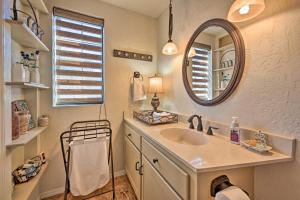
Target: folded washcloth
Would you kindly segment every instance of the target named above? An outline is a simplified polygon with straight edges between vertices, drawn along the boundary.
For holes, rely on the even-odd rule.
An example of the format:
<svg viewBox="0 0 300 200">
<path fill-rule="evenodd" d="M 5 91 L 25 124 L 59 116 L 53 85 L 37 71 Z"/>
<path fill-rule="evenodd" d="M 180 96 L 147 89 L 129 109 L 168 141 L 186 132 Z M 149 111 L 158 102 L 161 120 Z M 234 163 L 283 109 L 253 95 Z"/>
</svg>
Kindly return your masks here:
<svg viewBox="0 0 300 200">
<path fill-rule="evenodd" d="M 153 120 L 156 122 L 164 122 L 168 120 L 168 119 L 162 117 L 164 117 L 170 116 L 170 113 L 164 112 L 159 112 L 161 113 L 155 112 L 153 112 Z"/>
<path fill-rule="evenodd" d="M 170 113 L 164 112 L 159 113 L 157 112 L 153 112 L 153 116 L 154 118 L 158 118 L 168 116 L 170 115 Z"/>
</svg>

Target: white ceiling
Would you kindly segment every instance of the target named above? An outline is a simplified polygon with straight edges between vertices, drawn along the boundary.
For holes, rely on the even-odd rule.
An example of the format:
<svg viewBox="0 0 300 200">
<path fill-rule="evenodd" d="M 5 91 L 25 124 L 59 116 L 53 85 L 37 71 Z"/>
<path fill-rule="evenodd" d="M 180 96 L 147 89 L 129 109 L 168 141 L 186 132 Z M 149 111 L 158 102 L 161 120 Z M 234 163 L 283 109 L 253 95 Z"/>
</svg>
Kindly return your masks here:
<svg viewBox="0 0 300 200">
<path fill-rule="evenodd" d="M 156 18 L 160 16 L 168 7 L 169 3 L 169 0 L 100 0 L 100 1 L 119 7 L 133 11 L 139 13 L 152 17 Z"/>
</svg>

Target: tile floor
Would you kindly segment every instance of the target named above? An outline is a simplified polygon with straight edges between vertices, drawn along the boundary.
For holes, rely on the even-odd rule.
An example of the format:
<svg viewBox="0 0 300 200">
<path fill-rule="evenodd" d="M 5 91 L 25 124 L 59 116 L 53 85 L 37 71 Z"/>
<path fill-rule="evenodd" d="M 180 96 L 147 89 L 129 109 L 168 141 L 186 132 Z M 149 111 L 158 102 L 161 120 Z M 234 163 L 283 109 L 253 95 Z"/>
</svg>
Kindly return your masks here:
<svg viewBox="0 0 300 200">
<path fill-rule="evenodd" d="M 117 200 L 137 200 L 137 199 L 127 177 L 128 176 L 120 176 L 115 179 L 116 199 Z M 81 200 L 85 199 L 92 200 L 111 200 L 112 198 L 112 194 L 111 192 L 104 195 L 92 197 L 93 196 L 104 191 L 110 190 L 111 188 L 111 182 L 105 186 L 105 187 L 94 192 L 90 195 L 83 197 L 73 197 L 73 196 L 69 194 L 68 199 L 69 200 Z M 61 194 L 55 196 L 44 199 L 45 200 L 63 200 L 63 194 Z"/>
</svg>

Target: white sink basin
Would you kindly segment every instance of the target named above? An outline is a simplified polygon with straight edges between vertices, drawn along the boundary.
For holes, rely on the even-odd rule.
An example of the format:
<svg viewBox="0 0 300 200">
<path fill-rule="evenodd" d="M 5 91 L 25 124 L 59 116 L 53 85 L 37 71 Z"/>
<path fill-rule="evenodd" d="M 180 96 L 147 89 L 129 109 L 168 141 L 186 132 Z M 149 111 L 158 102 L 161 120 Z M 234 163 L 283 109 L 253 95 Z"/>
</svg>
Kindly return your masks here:
<svg viewBox="0 0 300 200">
<path fill-rule="evenodd" d="M 198 132 L 194 130 L 190 129 L 182 128 L 167 128 L 169 129 L 164 129 L 160 131 L 161 136 L 169 140 L 180 144 L 193 145 L 203 145 L 208 143 L 208 139 L 207 138 L 202 132 Z"/>
</svg>

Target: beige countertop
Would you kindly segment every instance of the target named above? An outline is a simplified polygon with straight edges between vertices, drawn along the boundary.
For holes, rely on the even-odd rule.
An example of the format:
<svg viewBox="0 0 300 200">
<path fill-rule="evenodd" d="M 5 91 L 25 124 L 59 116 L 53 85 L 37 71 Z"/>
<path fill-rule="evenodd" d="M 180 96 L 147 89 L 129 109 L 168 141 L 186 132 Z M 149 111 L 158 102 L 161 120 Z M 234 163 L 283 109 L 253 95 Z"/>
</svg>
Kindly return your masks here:
<svg viewBox="0 0 300 200">
<path fill-rule="evenodd" d="M 213 136 L 207 136 L 208 140 L 208 144 L 202 145 L 189 145 L 176 143 L 167 139 L 160 134 L 161 130 L 169 128 L 187 128 L 187 124 L 183 123 L 151 126 L 149 126 L 131 117 L 124 117 L 125 122 L 144 136 L 144 137 L 148 138 L 153 142 L 171 155 L 177 160 L 195 172 L 203 172 L 220 170 L 261 165 L 290 161 L 294 159 L 290 156 L 273 151 L 266 154 L 260 154 L 249 150 L 239 145 L 236 145 L 229 142 L 229 138 L 217 134 Z"/>
</svg>

